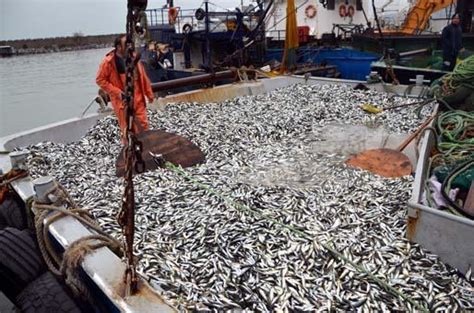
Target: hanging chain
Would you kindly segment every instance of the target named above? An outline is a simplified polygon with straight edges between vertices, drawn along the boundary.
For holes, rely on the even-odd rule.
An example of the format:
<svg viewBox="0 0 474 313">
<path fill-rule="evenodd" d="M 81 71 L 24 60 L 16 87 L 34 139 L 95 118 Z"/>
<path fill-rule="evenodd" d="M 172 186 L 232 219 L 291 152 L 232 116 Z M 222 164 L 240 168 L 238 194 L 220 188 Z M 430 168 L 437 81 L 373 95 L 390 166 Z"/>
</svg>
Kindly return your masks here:
<svg viewBox="0 0 474 313">
<path fill-rule="evenodd" d="M 134 294 L 137 290 L 138 277 L 136 271 L 136 264 L 133 252 L 133 246 L 135 227 L 134 214 L 135 216 L 135 203 L 133 179 L 134 169 L 138 173 L 143 172 L 144 168 L 144 163 L 141 157 L 142 145 L 138 140 L 133 130 L 134 118 L 134 73 L 135 69 L 134 36 L 135 19 L 138 9 L 133 7 L 132 2 L 134 2 L 129 0 L 128 7 L 126 33 L 126 46 L 127 50 L 126 65 L 126 80 L 124 93 L 125 113 L 127 124 L 124 135 L 127 140 L 126 146 L 124 150 L 124 156 L 126 164 L 125 179 L 125 186 L 122 201 L 122 207 L 118 216 L 118 222 L 122 229 L 124 242 L 124 247 L 126 267 L 125 277 L 126 289 L 126 296 Z"/>
</svg>

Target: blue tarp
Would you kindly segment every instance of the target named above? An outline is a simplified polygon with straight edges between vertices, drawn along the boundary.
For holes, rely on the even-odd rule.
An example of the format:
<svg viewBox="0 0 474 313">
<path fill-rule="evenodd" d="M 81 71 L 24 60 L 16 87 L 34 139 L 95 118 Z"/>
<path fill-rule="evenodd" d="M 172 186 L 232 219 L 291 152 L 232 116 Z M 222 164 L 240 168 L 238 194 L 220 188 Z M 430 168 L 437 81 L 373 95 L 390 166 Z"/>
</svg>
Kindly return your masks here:
<svg viewBox="0 0 474 313">
<path fill-rule="evenodd" d="M 298 63 L 312 62 L 319 64 L 324 63 L 336 66 L 338 70 L 341 74 L 341 78 L 348 79 L 359 80 L 364 81 L 370 72 L 370 64 L 380 58 L 378 55 L 371 53 L 359 51 L 347 48 L 325 48 L 303 47 L 298 49 Z M 283 49 L 268 49 L 265 59 L 268 61 L 275 59 L 281 61 L 283 54 Z"/>
</svg>

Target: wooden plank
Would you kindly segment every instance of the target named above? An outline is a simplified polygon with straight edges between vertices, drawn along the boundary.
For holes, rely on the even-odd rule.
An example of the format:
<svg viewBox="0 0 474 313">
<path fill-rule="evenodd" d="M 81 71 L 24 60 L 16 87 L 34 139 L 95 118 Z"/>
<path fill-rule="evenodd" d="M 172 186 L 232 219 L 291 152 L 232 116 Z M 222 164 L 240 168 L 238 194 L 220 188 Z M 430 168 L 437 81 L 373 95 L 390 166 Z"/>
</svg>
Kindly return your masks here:
<svg viewBox="0 0 474 313">
<path fill-rule="evenodd" d="M 138 135 L 138 140 L 143 144 L 142 157 L 145 163 L 145 171 L 149 171 L 157 168 L 157 165 L 154 161 L 149 152 L 156 154 L 161 154 L 165 160 L 179 166 L 188 167 L 204 162 L 205 158 L 203 153 L 197 146 L 187 139 L 176 134 L 170 133 L 160 130 L 151 130 Z M 124 147 L 118 157 L 116 164 L 116 176 L 121 177 L 125 174 Z"/>
</svg>

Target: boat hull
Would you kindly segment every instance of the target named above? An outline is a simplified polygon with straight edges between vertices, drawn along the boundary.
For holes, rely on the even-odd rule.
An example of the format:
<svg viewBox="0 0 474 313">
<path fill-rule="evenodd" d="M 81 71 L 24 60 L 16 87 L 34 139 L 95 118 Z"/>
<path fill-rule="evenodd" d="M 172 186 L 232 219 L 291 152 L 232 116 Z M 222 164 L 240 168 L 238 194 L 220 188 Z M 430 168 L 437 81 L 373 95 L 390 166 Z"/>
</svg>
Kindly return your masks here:
<svg viewBox="0 0 474 313">
<path fill-rule="evenodd" d="M 396 65 L 392 67 L 394 72 L 395 76 L 401 84 L 405 84 L 409 85 L 414 83 L 412 80 L 416 78 L 417 75 L 423 75 L 425 80 L 432 82 L 440 78 L 449 72 L 436 70 L 419 68 L 407 67 Z M 387 70 L 387 65 L 383 62 L 374 62 L 371 66 L 371 70 L 376 72 L 387 82 L 392 82 L 392 79 Z"/>
<path fill-rule="evenodd" d="M 432 50 L 442 50 L 440 35 L 410 35 L 384 34 L 384 45 L 381 45 L 380 38 L 377 34 L 373 35 L 363 34 L 353 34 L 352 39 L 351 46 L 359 50 L 382 54 L 385 47 L 386 48 L 394 49 L 398 52 L 402 52 L 428 48 Z M 468 50 L 474 50 L 474 33 L 463 34 L 463 46 Z"/>
</svg>

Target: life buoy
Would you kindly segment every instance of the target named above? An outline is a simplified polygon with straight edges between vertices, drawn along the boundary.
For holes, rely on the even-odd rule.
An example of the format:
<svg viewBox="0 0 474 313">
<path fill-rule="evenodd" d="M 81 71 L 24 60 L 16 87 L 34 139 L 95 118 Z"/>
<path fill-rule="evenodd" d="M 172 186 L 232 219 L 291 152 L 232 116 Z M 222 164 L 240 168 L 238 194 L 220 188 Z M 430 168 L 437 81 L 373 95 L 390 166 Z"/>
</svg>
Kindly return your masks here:
<svg viewBox="0 0 474 313">
<path fill-rule="evenodd" d="M 346 17 L 347 13 L 346 6 L 343 4 L 342 3 L 339 7 L 339 13 L 340 17 Z"/>
<path fill-rule="evenodd" d="M 176 7 L 171 7 L 170 9 L 169 7 L 168 13 L 169 23 L 170 25 L 174 25 L 178 16 L 179 9 Z"/>
<path fill-rule="evenodd" d="M 350 5 L 348 8 L 347 12 L 347 16 L 352 17 L 353 17 L 355 13 L 355 9 L 354 6 Z"/>
<path fill-rule="evenodd" d="M 307 18 L 314 18 L 316 16 L 317 12 L 317 10 L 315 6 L 313 5 L 308 5 L 305 10 L 305 14 Z"/>
<path fill-rule="evenodd" d="M 192 32 L 193 26 L 188 23 L 187 23 L 183 26 L 182 30 L 184 34 L 188 34 Z"/>
</svg>

